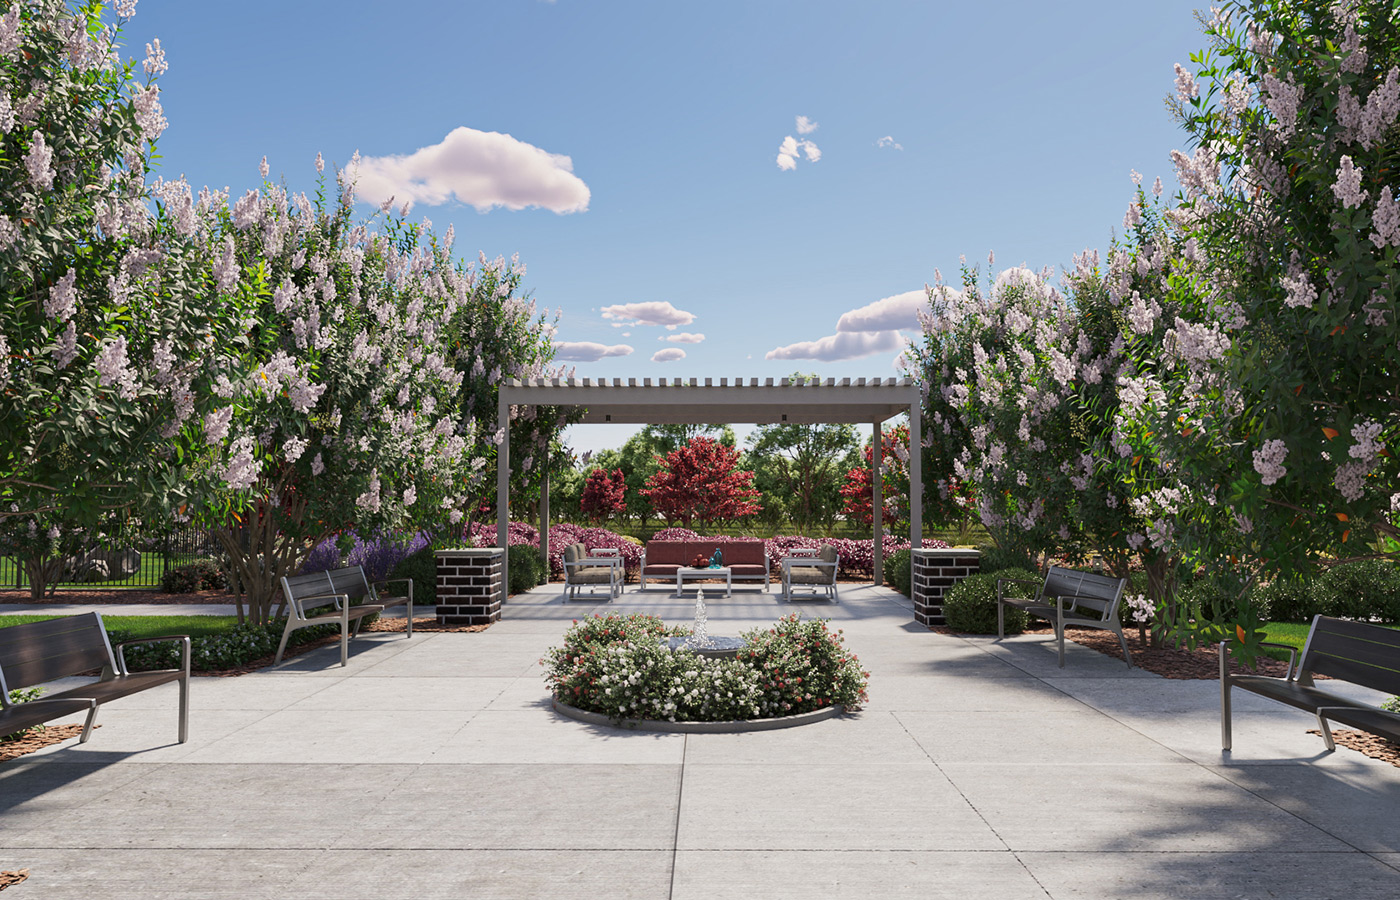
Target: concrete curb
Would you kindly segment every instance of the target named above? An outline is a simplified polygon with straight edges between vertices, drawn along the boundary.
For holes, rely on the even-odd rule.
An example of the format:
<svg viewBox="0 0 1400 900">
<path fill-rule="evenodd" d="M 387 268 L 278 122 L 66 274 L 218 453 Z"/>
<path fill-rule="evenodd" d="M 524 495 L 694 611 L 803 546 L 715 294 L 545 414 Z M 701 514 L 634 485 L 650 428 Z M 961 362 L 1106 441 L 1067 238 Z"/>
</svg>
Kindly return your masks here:
<svg viewBox="0 0 1400 900">
<path fill-rule="evenodd" d="M 774 730 L 801 726 L 823 721 L 844 713 L 844 707 L 838 706 L 784 717 L 737 721 L 709 722 L 622 719 L 616 720 L 606 715 L 582 710 L 552 699 L 553 709 L 563 715 L 584 723 L 637 731 L 667 733 L 738 733 Z"/>
</svg>

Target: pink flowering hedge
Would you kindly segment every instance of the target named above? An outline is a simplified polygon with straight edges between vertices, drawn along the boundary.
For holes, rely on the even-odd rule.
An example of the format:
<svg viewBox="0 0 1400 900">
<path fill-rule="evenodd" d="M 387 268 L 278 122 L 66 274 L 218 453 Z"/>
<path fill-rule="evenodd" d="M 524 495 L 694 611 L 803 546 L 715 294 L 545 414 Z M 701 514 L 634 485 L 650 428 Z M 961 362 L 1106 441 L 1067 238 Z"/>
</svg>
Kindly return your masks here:
<svg viewBox="0 0 1400 900">
<path fill-rule="evenodd" d="M 627 577 L 636 577 L 640 570 L 641 546 L 628 538 L 605 529 L 564 523 L 549 528 L 550 564 L 550 578 L 563 578 L 563 549 L 571 544 L 582 542 L 589 551 L 601 548 L 617 549 L 624 562 Z M 539 547 L 539 530 L 528 523 L 512 521 L 508 523 L 508 541 L 510 545 L 522 544 Z M 474 546 L 487 547 L 496 546 L 496 527 L 494 523 L 475 523 L 470 531 Z"/>
</svg>

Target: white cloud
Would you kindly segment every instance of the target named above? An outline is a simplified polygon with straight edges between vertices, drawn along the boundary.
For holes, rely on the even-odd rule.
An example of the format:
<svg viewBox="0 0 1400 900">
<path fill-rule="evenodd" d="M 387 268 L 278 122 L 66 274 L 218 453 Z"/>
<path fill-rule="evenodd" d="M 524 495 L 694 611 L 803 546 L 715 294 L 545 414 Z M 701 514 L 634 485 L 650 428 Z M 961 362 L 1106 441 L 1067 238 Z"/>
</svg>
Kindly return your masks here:
<svg viewBox="0 0 1400 900">
<path fill-rule="evenodd" d="M 686 357 L 685 351 L 676 347 L 670 347 L 658 351 L 650 358 L 654 362 L 664 362 L 682 359 Z"/>
<path fill-rule="evenodd" d="M 903 350 L 906 342 L 898 332 L 893 330 L 873 332 L 843 332 L 821 338 L 815 341 L 800 342 L 776 348 L 768 352 L 764 358 L 785 360 L 808 359 L 830 362 L 855 359 L 886 351 Z"/>
<path fill-rule="evenodd" d="M 648 301 L 644 302 L 611 305 L 603 307 L 602 316 L 606 319 L 618 320 L 618 324 L 658 325 L 673 329 L 679 325 L 688 325 L 696 319 L 692 313 L 675 308 L 669 301 Z"/>
<path fill-rule="evenodd" d="M 890 331 L 897 330 L 917 330 L 921 328 L 917 315 L 918 311 L 928 309 L 928 299 L 924 290 L 920 289 L 890 296 L 843 314 L 838 321 L 836 328 L 837 333 Z"/>
<path fill-rule="evenodd" d="M 804 135 L 812 133 L 819 128 L 819 124 L 812 121 L 806 116 L 796 116 L 796 129 L 799 135 Z"/>
<path fill-rule="evenodd" d="M 411 154 L 361 158 L 354 174 L 358 199 L 377 205 L 391 199 L 437 205 L 453 200 L 475 207 L 481 213 L 498 206 L 513 210 L 539 206 L 560 214 L 587 211 L 591 194 L 587 185 L 573 173 L 569 156 L 551 153 L 506 134 L 480 131 L 463 126 L 452 130 L 440 143 L 418 149 Z"/>
<path fill-rule="evenodd" d="M 674 343 L 699 344 L 705 340 L 705 335 L 701 333 L 686 333 L 682 333 L 669 335 L 662 338 L 658 338 Z"/>
<path fill-rule="evenodd" d="M 627 337 L 631 336 L 631 332 L 629 331 L 625 331 L 621 333 L 622 338 L 623 337 Z"/>
<path fill-rule="evenodd" d="M 804 155 L 809 162 L 818 162 L 823 154 L 816 144 L 809 140 L 798 140 L 790 135 L 785 137 L 780 145 L 776 161 L 780 170 L 788 171 L 795 170 L 800 153 Z M 814 130 L 817 126 L 813 124 L 807 131 Z M 804 117 L 799 117 L 799 124 L 804 121 Z M 799 133 L 804 133 L 799 127 Z"/>
<path fill-rule="evenodd" d="M 555 342 L 553 346 L 555 350 L 555 360 L 562 361 L 591 362 L 608 357 L 618 357 L 627 356 L 633 353 L 633 347 L 623 344 L 609 346 L 595 342 Z"/>
<path fill-rule="evenodd" d="M 890 148 L 901 151 L 904 149 L 902 145 L 894 140 L 891 136 L 888 135 L 877 139 L 877 147 L 882 148 Z"/>
</svg>

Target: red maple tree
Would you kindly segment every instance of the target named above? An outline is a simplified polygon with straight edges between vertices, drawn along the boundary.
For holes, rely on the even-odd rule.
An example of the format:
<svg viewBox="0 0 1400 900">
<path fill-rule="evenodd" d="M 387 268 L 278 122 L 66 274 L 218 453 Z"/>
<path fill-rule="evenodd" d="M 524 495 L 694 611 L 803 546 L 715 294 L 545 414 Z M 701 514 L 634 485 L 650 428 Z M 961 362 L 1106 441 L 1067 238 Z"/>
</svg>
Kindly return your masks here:
<svg viewBox="0 0 1400 900">
<path fill-rule="evenodd" d="M 664 457 L 656 457 L 660 468 L 649 479 L 641 493 L 648 497 L 657 513 L 670 524 L 679 523 L 688 529 L 693 519 L 705 526 L 717 521 L 731 520 L 759 512 L 762 508 L 756 499 L 761 493 L 752 487 L 753 472 L 738 469 L 739 451 L 706 437 L 698 437 Z"/>
<path fill-rule="evenodd" d="M 588 474 L 581 496 L 581 509 L 591 520 L 600 522 L 626 511 L 625 493 L 625 477 L 620 467 L 610 472 L 598 467 Z"/>
</svg>

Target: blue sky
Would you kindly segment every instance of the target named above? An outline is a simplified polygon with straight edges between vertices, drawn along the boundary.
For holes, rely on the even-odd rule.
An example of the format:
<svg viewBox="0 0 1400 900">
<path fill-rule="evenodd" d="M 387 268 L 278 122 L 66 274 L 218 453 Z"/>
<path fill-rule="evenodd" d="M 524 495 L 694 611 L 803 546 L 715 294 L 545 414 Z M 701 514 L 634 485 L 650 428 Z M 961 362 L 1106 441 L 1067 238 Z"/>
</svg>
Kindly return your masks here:
<svg viewBox="0 0 1400 900">
<path fill-rule="evenodd" d="M 592 0 L 400 3 L 142 0 L 124 33 L 127 56 L 143 56 L 145 42 L 160 37 L 171 69 L 160 81 L 169 127 L 158 145 L 164 174 L 241 192 L 257 184 L 261 156 L 295 191 L 313 187 L 315 154 L 341 166 L 359 149 L 366 194 L 418 195 L 409 217 L 455 227 L 459 253 L 521 254 L 537 302 L 561 314 L 556 338 L 581 377 L 779 377 L 798 370 L 830 377 L 895 375 L 896 326 L 914 327 L 911 303 L 893 302 L 839 322 L 844 315 L 932 282 L 935 266 L 954 279 L 962 253 L 973 262 L 1063 267 L 1084 247 L 1106 247 L 1131 197 L 1130 169 L 1174 186 L 1167 154 L 1184 143 L 1161 101 L 1173 88 L 1173 67 L 1203 45 L 1189 3 L 1173 0 L 945 3 L 885 2 L 607 2 Z M 577 450 L 621 445 L 627 429 L 599 426 L 574 431 Z"/>
</svg>

